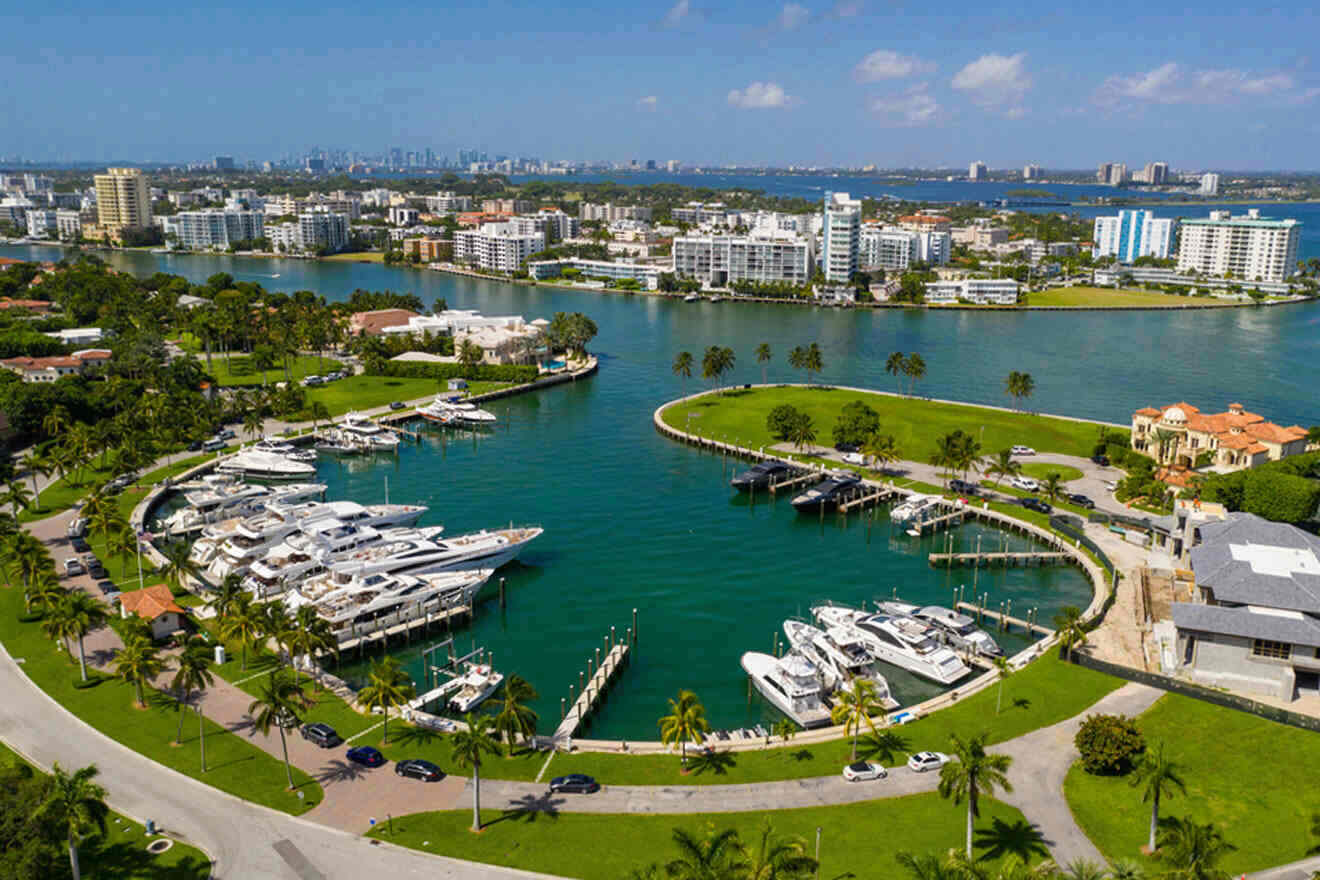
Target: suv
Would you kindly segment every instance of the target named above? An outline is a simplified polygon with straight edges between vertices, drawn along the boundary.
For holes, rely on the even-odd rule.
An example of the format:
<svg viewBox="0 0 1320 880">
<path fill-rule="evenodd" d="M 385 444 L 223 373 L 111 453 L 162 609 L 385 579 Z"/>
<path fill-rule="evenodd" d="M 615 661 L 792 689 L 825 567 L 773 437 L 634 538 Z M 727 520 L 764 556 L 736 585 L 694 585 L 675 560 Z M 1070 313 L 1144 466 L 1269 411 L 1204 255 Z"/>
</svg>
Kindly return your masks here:
<svg viewBox="0 0 1320 880">
<path fill-rule="evenodd" d="M 1086 495 L 1073 493 L 1065 496 L 1066 500 L 1075 505 L 1089 510 L 1095 508 L 1095 502 Z"/>
<path fill-rule="evenodd" d="M 79 558 L 71 557 L 64 560 L 63 564 L 65 575 L 69 577 L 85 574 L 85 567 Z"/>
<path fill-rule="evenodd" d="M 85 536 L 87 529 L 85 520 L 79 517 L 71 520 L 66 529 L 66 536 L 70 538 L 81 538 Z"/>
<path fill-rule="evenodd" d="M 109 576 L 101 562 L 94 554 L 88 554 L 82 559 L 89 575 L 93 578 L 101 581 Z"/>
<path fill-rule="evenodd" d="M 1101 466 L 1110 466 L 1110 459 L 1105 455 L 1101 454 L 1092 456 L 1090 460 L 1095 464 Z"/>
<path fill-rule="evenodd" d="M 225 440 L 218 436 L 206 440 L 202 445 L 202 449 L 207 452 L 214 452 L 222 450 L 226 445 Z"/>
<path fill-rule="evenodd" d="M 1023 498 L 1021 503 L 1024 508 L 1044 514 L 1048 514 L 1052 513 L 1052 509 L 1051 505 L 1035 497 Z"/>
<path fill-rule="evenodd" d="M 341 744 L 343 740 L 332 727 L 324 723 L 316 722 L 303 725 L 300 732 L 303 738 L 322 748 L 331 748 Z"/>
<path fill-rule="evenodd" d="M 949 487 L 951 491 L 971 496 L 978 495 L 979 489 L 976 485 L 970 482 L 959 479 L 954 479 L 949 482 Z"/>
</svg>

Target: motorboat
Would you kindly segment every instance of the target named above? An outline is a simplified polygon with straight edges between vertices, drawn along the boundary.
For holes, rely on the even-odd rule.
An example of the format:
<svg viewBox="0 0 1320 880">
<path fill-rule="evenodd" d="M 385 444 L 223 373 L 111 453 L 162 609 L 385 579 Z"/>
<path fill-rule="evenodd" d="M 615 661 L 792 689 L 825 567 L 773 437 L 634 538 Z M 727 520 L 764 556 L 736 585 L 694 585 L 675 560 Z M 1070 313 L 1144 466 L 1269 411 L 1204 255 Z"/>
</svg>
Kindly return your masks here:
<svg viewBox="0 0 1320 880">
<path fill-rule="evenodd" d="M 844 473 L 836 473 L 799 494 L 792 499 L 792 506 L 799 511 L 811 511 L 835 508 L 858 490 L 861 485 L 860 479 L 855 475 Z"/>
<path fill-rule="evenodd" d="M 387 625 L 407 622 L 444 609 L 469 603 L 494 573 L 492 569 L 477 569 L 461 572 L 445 572 L 419 575 L 374 573 L 351 578 L 344 582 L 306 581 L 285 595 L 284 602 L 291 611 L 303 606 L 312 606 L 341 641 L 357 635 L 364 627 L 369 631 L 378 628 L 382 622 Z"/>
<path fill-rule="evenodd" d="M 296 503 L 323 494 L 327 488 L 324 484 L 300 483 L 271 487 L 234 482 L 214 484 L 208 487 L 184 492 L 185 505 L 165 519 L 163 527 L 166 534 L 178 534 L 190 532 L 221 520 L 251 516 L 264 510 L 267 503 L 277 501 Z"/>
<path fill-rule="evenodd" d="M 357 413 L 348 413 L 340 424 L 340 430 L 348 435 L 364 440 L 374 449 L 392 450 L 397 448 L 399 441 L 397 436 L 374 421 Z"/>
<path fill-rule="evenodd" d="M 242 585 L 259 596 L 264 597 L 281 593 L 304 577 L 324 569 L 338 554 L 354 550 L 381 540 L 381 533 L 373 527 L 342 523 L 330 517 L 308 523 L 271 549 L 262 557 L 252 563 Z"/>
<path fill-rule="evenodd" d="M 467 401 L 451 401 L 438 397 L 425 407 L 419 409 L 418 413 L 425 419 L 434 423 L 445 425 L 489 426 L 496 424 L 497 416 Z"/>
<path fill-rule="evenodd" d="M 308 462 L 297 461 L 283 455 L 251 449 L 245 449 L 223 460 L 218 464 L 217 469 L 220 473 L 234 474 L 247 478 L 271 480 L 301 480 L 316 476 L 316 467 Z"/>
<path fill-rule="evenodd" d="M 904 523 L 922 521 L 938 509 L 942 503 L 941 497 L 936 495 L 917 494 L 910 495 L 907 500 L 893 508 L 890 513 L 891 522 Z"/>
<path fill-rule="evenodd" d="M 315 451 L 298 447 L 288 442 L 275 438 L 268 437 L 258 441 L 248 448 L 256 451 L 267 452 L 289 458 L 295 461 L 312 462 L 318 460 Z"/>
<path fill-rule="evenodd" d="M 369 547 L 361 548 L 342 560 L 343 568 L 379 571 L 406 570 L 415 573 L 424 573 L 485 568 L 496 569 L 516 559 L 525 545 L 543 533 L 541 527 L 520 527 L 475 532 L 442 539 L 438 538 L 439 528 L 433 534 L 427 530 L 395 533 L 395 537 Z"/>
<path fill-rule="evenodd" d="M 830 712 L 822 699 L 823 685 L 821 671 L 807 658 L 796 652 L 791 652 L 780 658 L 758 652 L 747 652 L 742 655 L 740 663 L 757 689 L 770 703 L 800 726 L 807 729 L 829 725 L 831 718 Z"/>
<path fill-rule="evenodd" d="M 504 681 L 504 676 L 496 671 L 488 664 L 472 664 L 459 680 L 458 691 L 449 700 L 447 706 L 451 711 L 462 714 L 472 711 L 494 693 Z"/>
<path fill-rule="evenodd" d="M 825 673 L 827 685 L 832 690 L 846 689 L 853 679 L 869 680 L 874 687 L 877 700 L 888 709 L 898 708 L 899 703 L 893 698 L 888 682 L 876 667 L 876 658 L 867 650 L 860 637 L 846 628 L 836 626 L 823 630 L 801 621 L 788 620 L 782 625 L 791 648 L 806 657 Z"/>
<path fill-rule="evenodd" d="M 205 570 L 210 579 L 218 583 L 231 574 L 244 575 L 252 564 L 274 546 L 307 523 L 332 515 L 332 505 L 322 502 L 309 502 L 302 504 L 269 503 L 263 512 L 239 521 L 232 533 L 220 544 Z"/>
<path fill-rule="evenodd" d="M 420 505 L 388 504 L 373 504 L 363 505 L 353 501 L 333 501 L 324 504 L 325 514 L 343 523 L 370 526 L 379 529 L 397 528 L 414 526 L 421 517 L 430 508 Z"/>
<path fill-rule="evenodd" d="M 691 303 L 701 301 L 701 296 L 695 293 L 690 293 L 683 298 L 684 302 Z"/>
<path fill-rule="evenodd" d="M 990 635 L 978 627 L 971 617 L 942 606 L 925 606 L 915 612 L 914 617 L 929 624 L 942 634 L 945 642 L 957 648 L 974 651 L 982 656 L 993 657 L 1003 656 L 1003 651 Z"/>
<path fill-rule="evenodd" d="M 878 659 L 945 686 L 951 685 L 968 674 L 970 668 L 951 650 L 936 641 L 931 627 L 911 617 L 894 617 L 881 613 L 872 614 L 865 611 L 836 606 L 819 606 L 812 609 L 813 616 L 827 627 L 841 627 L 858 637 L 867 650 Z"/>
<path fill-rule="evenodd" d="M 235 516 L 203 526 L 200 534 L 190 547 L 189 560 L 201 569 L 205 569 L 214 559 L 221 546 L 237 532 L 238 525 L 244 521 L 244 517 Z"/>
<path fill-rule="evenodd" d="M 326 570 L 299 583 L 298 588 L 320 593 L 372 574 L 406 573 L 421 574 L 447 569 L 435 567 L 453 554 L 442 547 L 438 540 L 443 526 L 420 529 L 390 529 L 388 538 L 342 555 L 327 566 Z"/>
<path fill-rule="evenodd" d="M 913 617 L 918 610 L 918 606 L 896 600 L 883 600 L 875 602 L 875 605 L 877 610 L 892 617 Z"/>
<path fill-rule="evenodd" d="M 772 460 L 768 460 L 757 463 L 747 470 L 735 475 L 732 479 L 730 485 L 739 491 L 759 491 L 767 488 L 773 483 L 781 482 L 792 473 L 792 468 L 783 462 Z"/>
<path fill-rule="evenodd" d="M 329 428 L 319 433 L 315 445 L 315 451 L 333 454 L 352 455 L 362 454 L 372 450 L 370 442 L 336 428 Z"/>
</svg>

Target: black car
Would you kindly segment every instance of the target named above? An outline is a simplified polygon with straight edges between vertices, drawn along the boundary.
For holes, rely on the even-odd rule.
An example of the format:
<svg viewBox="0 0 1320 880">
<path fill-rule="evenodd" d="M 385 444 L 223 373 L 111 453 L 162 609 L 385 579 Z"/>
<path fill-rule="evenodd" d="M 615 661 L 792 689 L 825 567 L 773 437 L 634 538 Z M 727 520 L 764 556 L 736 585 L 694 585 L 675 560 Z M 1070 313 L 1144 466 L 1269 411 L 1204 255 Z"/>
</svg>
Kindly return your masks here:
<svg viewBox="0 0 1320 880">
<path fill-rule="evenodd" d="M 399 410 L 405 408 L 405 404 L 401 401 L 394 401 L 389 404 L 389 408 L 392 410 Z"/>
<path fill-rule="evenodd" d="M 972 483 L 959 479 L 954 479 L 949 482 L 950 491 L 971 496 L 976 496 L 979 492 L 979 487 Z"/>
<path fill-rule="evenodd" d="M 203 442 L 200 440 L 195 440 L 187 445 L 187 451 L 200 451 L 203 446 Z"/>
<path fill-rule="evenodd" d="M 1066 496 L 1066 500 L 1075 505 L 1087 509 L 1095 509 L 1095 502 L 1086 495 L 1078 494 L 1070 494 Z"/>
<path fill-rule="evenodd" d="M 108 574 L 101 562 L 93 556 L 90 560 L 87 565 L 88 574 L 93 578 L 99 580 L 107 578 Z"/>
<path fill-rule="evenodd" d="M 844 453 L 852 453 L 860 451 L 860 445 L 855 443 L 842 442 L 836 444 L 834 447 L 836 451 Z"/>
<path fill-rule="evenodd" d="M 303 738 L 323 748 L 330 748 L 341 744 L 343 740 L 332 727 L 324 723 L 317 722 L 305 724 L 301 729 L 301 734 Z"/>
<path fill-rule="evenodd" d="M 1052 506 L 1038 498 L 1030 497 L 1022 499 L 1021 503 L 1024 508 L 1044 514 L 1048 514 L 1052 513 Z"/>
<path fill-rule="evenodd" d="M 111 580 L 100 580 L 96 585 L 98 590 L 104 595 L 107 595 L 118 590 L 116 586 Z"/>
<path fill-rule="evenodd" d="M 444 772 L 432 762 L 420 759 L 411 759 L 397 762 L 394 769 L 397 775 L 413 778 L 428 782 L 439 781 L 445 777 Z"/>
<path fill-rule="evenodd" d="M 580 793 L 585 794 L 594 793 L 600 791 L 600 785 L 593 777 L 582 774 L 572 774 L 554 778 L 550 784 L 550 792 L 555 793 Z"/>
<path fill-rule="evenodd" d="M 1092 456 L 1090 460 L 1095 464 L 1102 466 L 1110 466 L 1110 459 L 1105 454 L 1098 455 Z"/>
<path fill-rule="evenodd" d="M 71 547 L 78 553 L 86 553 L 91 551 L 90 544 L 81 536 L 76 536 L 71 539 Z"/>
<path fill-rule="evenodd" d="M 373 747 L 367 746 L 361 746 L 348 749 L 346 757 L 350 761 L 368 767 L 379 767 L 385 763 L 385 759 L 381 753 Z"/>
</svg>

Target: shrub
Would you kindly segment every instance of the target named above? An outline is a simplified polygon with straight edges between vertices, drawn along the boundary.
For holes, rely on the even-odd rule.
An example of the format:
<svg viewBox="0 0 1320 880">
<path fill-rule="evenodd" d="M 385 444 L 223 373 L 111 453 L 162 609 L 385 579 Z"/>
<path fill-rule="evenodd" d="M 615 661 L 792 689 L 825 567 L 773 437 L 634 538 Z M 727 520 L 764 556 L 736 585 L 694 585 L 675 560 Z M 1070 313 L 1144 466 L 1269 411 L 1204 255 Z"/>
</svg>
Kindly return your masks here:
<svg viewBox="0 0 1320 880">
<path fill-rule="evenodd" d="M 792 426 L 806 415 L 790 404 L 782 404 L 773 408 L 767 416 L 766 426 L 770 434 L 780 440 L 786 440 L 790 433 Z"/>
<path fill-rule="evenodd" d="M 879 414 L 863 401 L 854 401 L 844 406 L 833 429 L 833 438 L 836 445 L 843 443 L 861 444 L 869 437 L 877 432 L 880 427 Z"/>
<path fill-rule="evenodd" d="M 1296 523 L 1309 519 L 1315 512 L 1320 501 L 1320 482 L 1276 471 L 1258 470 L 1247 472 L 1243 487 L 1242 510 L 1256 514 L 1266 519 L 1279 522 Z"/>
<path fill-rule="evenodd" d="M 1103 775 L 1118 775 L 1126 773 L 1132 768 L 1135 758 L 1145 750 L 1144 738 L 1134 719 L 1123 715 L 1088 715 L 1075 737 L 1074 742 L 1080 754 L 1084 769 L 1089 773 Z"/>
<path fill-rule="evenodd" d="M 432 363 L 412 361 L 383 361 L 372 374 L 403 378 L 431 378 L 440 381 L 452 378 L 465 378 L 471 380 L 523 383 L 534 381 L 538 374 L 537 368 L 531 365 L 481 364 L 470 367 L 456 363 Z"/>
</svg>

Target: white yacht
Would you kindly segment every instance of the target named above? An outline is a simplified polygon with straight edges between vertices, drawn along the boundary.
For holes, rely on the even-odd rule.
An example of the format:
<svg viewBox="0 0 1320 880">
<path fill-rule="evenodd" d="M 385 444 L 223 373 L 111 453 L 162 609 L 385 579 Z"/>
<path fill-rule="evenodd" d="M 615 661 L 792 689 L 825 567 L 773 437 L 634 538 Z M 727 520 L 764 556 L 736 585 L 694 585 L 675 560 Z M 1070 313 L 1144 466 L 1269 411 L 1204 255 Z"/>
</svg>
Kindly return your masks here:
<svg viewBox="0 0 1320 880">
<path fill-rule="evenodd" d="M 472 711 L 497 690 L 504 680 L 504 676 L 496 671 L 488 664 L 472 664 L 462 678 L 457 693 L 449 699 L 447 706 L 452 712 L 465 713 Z"/>
<path fill-rule="evenodd" d="M 372 504 L 364 505 L 351 501 L 334 501 L 324 504 L 327 515 L 347 524 L 366 525 L 379 529 L 412 527 L 429 508 L 421 505 L 387 504 Z"/>
<path fill-rule="evenodd" d="M 875 602 L 876 609 L 881 612 L 892 617 L 913 617 L 918 610 L 918 606 L 896 600 L 881 600 Z"/>
<path fill-rule="evenodd" d="M 321 570 L 339 554 L 380 541 L 381 533 L 372 527 L 344 524 L 332 518 L 327 518 L 308 523 L 268 551 L 266 555 L 252 563 L 242 585 L 262 597 L 279 594 L 305 576 Z"/>
<path fill-rule="evenodd" d="M 853 678 L 869 679 L 875 687 L 876 697 L 887 710 L 897 708 L 899 704 L 893 697 L 887 681 L 876 668 L 876 658 L 867 650 L 860 637 L 846 628 L 837 626 L 822 630 L 804 622 L 789 620 L 784 622 L 783 629 L 793 650 L 809 659 L 826 674 L 827 682 L 833 690 L 846 689 Z"/>
<path fill-rule="evenodd" d="M 308 523 L 331 515 L 331 505 L 323 502 L 310 502 L 302 504 L 271 503 L 266 505 L 265 511 L 239 521 L 231 533 L 219 545 L 205 569 L 209 578 L 218 583 L 231 574 L 245 574 L 251 565 L 282 540 Z"/>
<path fill-rule="evenodd" d="M 904 523 L 921 520 L 927 517 L 939 507 L 943 499 L 937 495 L 912 494 L 905 502 L 893 508 L 890 513 L 891 521 L 899 523 Z"/>
<path fill-rule="evenodd" d="M 409 621 L 445 608 L 468 603 L 494 573 L 490 568 L 459 572 L 445 572 L 421 575 L 376 573 L 355 576 L 345 580 L 316 578 L 305 581 L 287 593 L 284 602 L 291 611 L 305 605 L 314 606 L 319 616 L 328 622 L 341 642 L 357 634 L 357 627 L 375 628 L 381 620 L 387 625 Z"/>
<path fill-rule="evenodd" d="M 365 441 L 374 449 L 392 450 L 397 448 L 399 441 L 397 436 L 374 421 L 357 413 L 349 413 L 344 418 L 339 427 L 342 432 L 352 437 Z"/>
<path fill-rule="evenodd" d="M 283 455 L 251 449 L 247 449 L 221 461 L 217 467 L 218 472 L 233 474 L 248 478 L 272 480 L 300 480 L 315 476 L 316 467 L 308 462 L 296 461 Z"/>
<path fill-rule="evenodd" d="M 238 525 L 245 519 L 239 516 L 233 516 L 204 526 L 199 536 L 191 546 L 188 559 L 200 568 L 205 569 L 215 558 L 221 546 L 237 532 Z"/>
<path fill-rule="evenodd" d="M 894 617 L 884 614 L 870 614 L 864 611 L 836 606 L 818 606 L 811 610 L 816 619 L 828 627 L 838 626 L 851 631 L 876 658 L 943 685 L 950 685 L 967 675 L 970 670 L 952 650 L 939 644 L 932 638 L 933 630 L 913 617 Z"/>
<path fill-rule="evenodd" d="M 438 553 L 417 570 L 422 572 L 451 571 L 481 568 L 496 569 L 516 559 L 527 544 L 542 534 L 543 528 L 530 526 L 524 527 L 481 531 L 433 541 Z M 377 554 L 373 552 L 364 554 L 364 558 Z"/>
<path fill-rule="evenodd" d="M 443 424 L 458 424 L 491 426 L 498 420 L 494 414 L 466 401 L 448 401 L 438 397 L 419 411 L 423 418 Z"/>
<path fill-rule="evenodd" d="M 372 447 L 370 441 L 337 428 L 327 428 L 320 432 L 315 443 L 315 451 L 346 455 L 356 455 L 371 451 Z"/>
<path fill-rule="evenodd" d="M 742 655 L 741 664 L 760 693 L 774 706 L 803 728 L 821 727 L 830 724 L 830 712 L 822 700 L 821 672 L 812 662 L 796 652 L 791 652 L 781 658 L 761 653 L 747 652 Z"/>
<path fill-rule="evenodd" d="M 293 484 L 273 487 L 236 483 L 216 483 L 209 487 L 184 492 L 185 506 L 171 514 L 163 523 L 165 534 L 178 534 L 192 531 L 220 520 L 251 516 L 264 510 L 267 502 L 278 501 L 294 503 L 322 495 L 327 487 L 323 484 Z"/>
<path fill-rule="evenodd" d="M 974 651 L 981 655 L 989 657 L 999 657 L 1003 655 L 1003 651 L 989 634 L 977 627 L 975 621 L 968 616 L 942 606 L 926 606 L 916 610 L 913 616 L 920 620 L 929 624 L 942 634 L 943 639 L 949 644 L 957 648 Z"/>
<path fill-rule="evenodd" d="M 419 574 L 442 570 L 434 565 L 447 555 L 438 540 L 444 526 L 437 526 L 419 529 L 395 528 L 382 532 L 382 540 L 341 555 L 327 565 L 326 570 L 302 581 L 298 587 L 315 591 L 337 586 L 347 585 L 350 581 L 372 574 L 406 573 Z"/>
<path fill-rule="evenodd" d="M 256 442 L 249 448 L 254 451 L 267 452 L 289 458 L 295 461 L 308 462 L 313 462 L 317 460 L 316 453 L 312 450 L 299 447 L 278 438 L 268 437 Z"/>
</svg>

